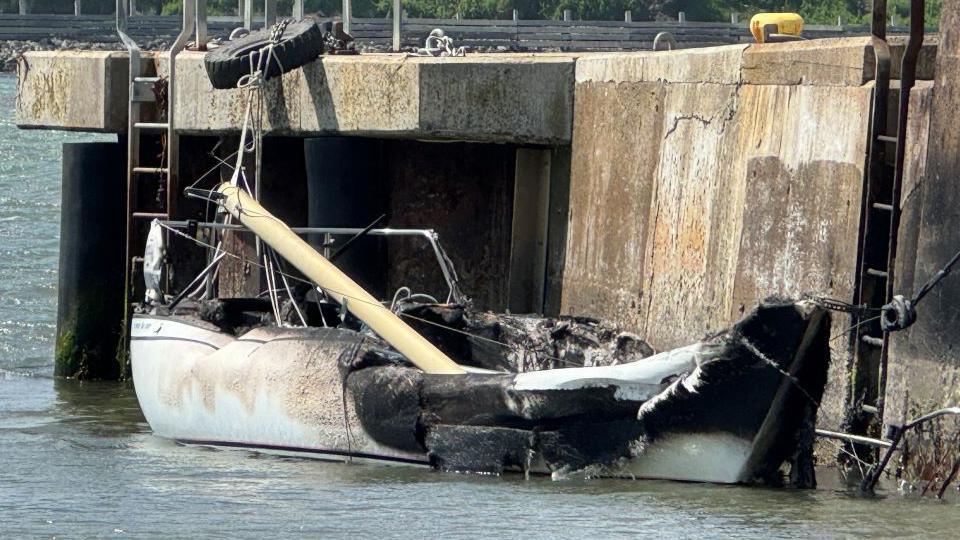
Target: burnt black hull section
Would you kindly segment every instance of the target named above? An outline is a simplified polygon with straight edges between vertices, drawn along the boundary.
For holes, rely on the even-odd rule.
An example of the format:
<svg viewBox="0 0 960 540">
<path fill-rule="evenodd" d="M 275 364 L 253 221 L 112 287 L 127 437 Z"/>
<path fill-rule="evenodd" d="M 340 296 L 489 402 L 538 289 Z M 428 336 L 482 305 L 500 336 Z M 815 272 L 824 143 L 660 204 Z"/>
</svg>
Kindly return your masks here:
<svg viewBox="0 0 960 540">
<path fill-rule="evenodd" d="M 659 355 L 620 366 L 551 370 L 517 374 L 426 375 L 391 355 L 370 351 L 361 358 L 341 363 L 341 372 L 365 431 L 380 444 L 406 451 L 426 453 L 432 465 L 440 469 L 489 473 L 517 470 L 543 469 L 557 473 L 589 469 L 610 475 L 643 476 L 667 459 L 670 469 L 690 467 L 689 479 L 778 483 L 784 462 L 802 462 L 800 454 L 809 450 L 812 425 L 824 387 L 829 359 L 829 316 L 812 305 L 771 298 L 731 328 L 688 349 L 682 359 L 664 364 Z M 699 455 L 710 455 L 709 445 L 718 441 L 732 448 L 729 466 L 722 475 L 698 474 L 696 458 L 687 463 L 673 449 L 707 440 Z"/>
</svg>

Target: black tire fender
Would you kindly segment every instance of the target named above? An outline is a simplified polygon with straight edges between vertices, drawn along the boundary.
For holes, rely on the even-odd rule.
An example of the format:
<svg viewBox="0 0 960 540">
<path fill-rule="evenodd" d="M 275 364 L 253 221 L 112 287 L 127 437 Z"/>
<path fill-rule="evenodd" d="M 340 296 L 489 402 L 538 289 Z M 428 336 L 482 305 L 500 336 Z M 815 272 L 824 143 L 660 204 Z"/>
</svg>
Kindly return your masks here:
<svg viewBox="0 0 960 540">
<path fill-rule="evenodd" d="M 251 57 L 270 43 L 272 27 L 247 34 L 243 37 L 227 43 L 207 53 L 204 57 L 204 64 L 208 77 L 214 88 L 219 89 L 235 88 L 242 77 L 251 73 Z M 323 52 L 324 44 L 324 34 L 317 22 L 311 18 L 288 23 L 273 50 L 274 60 L 270 62 L 264 71 L 264 79 L 270 79 L 309 63 Z"/>
</svg>

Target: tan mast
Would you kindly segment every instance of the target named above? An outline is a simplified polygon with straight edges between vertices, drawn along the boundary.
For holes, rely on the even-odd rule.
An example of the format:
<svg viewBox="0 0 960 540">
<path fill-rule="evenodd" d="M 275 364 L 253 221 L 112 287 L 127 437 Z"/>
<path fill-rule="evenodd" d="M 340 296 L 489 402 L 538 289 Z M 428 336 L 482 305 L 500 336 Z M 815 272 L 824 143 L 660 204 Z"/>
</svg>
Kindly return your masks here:
<svg viewBox="0 0 960 540">
<path fill-rule="evenodd" d="M 297 269 L 327 292 L 330 296 L 367 325 L 378 335 L 423 371 L 435 374 L 464 374 L 465 370 L 405 323 L 376 299 L 289 229 L 287 225 L 272 215 L 243 190 L 224 182 L 218 190 L 225 198 L 221 203 L 225 209 Z"/>
</svg>

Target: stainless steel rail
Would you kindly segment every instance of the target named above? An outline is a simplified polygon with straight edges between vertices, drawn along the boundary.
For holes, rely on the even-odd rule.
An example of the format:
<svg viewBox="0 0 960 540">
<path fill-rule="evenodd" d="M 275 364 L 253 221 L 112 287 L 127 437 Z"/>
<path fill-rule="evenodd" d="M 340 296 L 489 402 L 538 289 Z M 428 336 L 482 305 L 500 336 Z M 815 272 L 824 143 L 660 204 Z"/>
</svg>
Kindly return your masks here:
<svg viewBox="0 0 960 540">
<path fill-rule="evenodd" d="M 428 242 L 439 265 L 449 290 L 450 299 L 454 302 L 460 304 L 464 303 L 467 299 L 462 293 L 459 287 L 459 279 L 453 264 L 440 244 L 439 235 L 433 229 L 404 229 L 380 228 L 370 230 L 365 233 L 372 236 L 393 237 L 422 237 Z M 169 221 L 160 221 L 165 225 L 173 228 L 184 229 L 194 226 L 201 228 L 220 230 L 249 230 L 242 225 L 207 222 Z M 364 228 L 320 227 L 290 227 L 292 231 L 299 234 L 355 235 L 363 232 Z"/>
</svg>

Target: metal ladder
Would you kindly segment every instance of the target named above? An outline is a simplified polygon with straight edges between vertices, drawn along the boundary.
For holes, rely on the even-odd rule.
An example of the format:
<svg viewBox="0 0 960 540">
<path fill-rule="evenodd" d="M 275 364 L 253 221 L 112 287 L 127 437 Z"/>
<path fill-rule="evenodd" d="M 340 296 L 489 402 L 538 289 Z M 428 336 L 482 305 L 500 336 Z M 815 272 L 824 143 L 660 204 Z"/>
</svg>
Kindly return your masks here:
<svg viewBox="0 0 960 540">
<path fill-rule="evenodd" d="M 860 249 L 858 255 L 855 304 L 879 307 L 892 300 L 898 234 L 901 210 L 900 203 L 905 154 L 905 140 L 909 110 L 909 98 L 916 79 L 916 65 L 924 37 L 924 0 L 912 0 L 910 35 L 901 63 L 897 126 L 897 132 L 895 136 L 886 135 L 891 64 L 889 44 L 886 39 L 886 0 L 874 0 L 872 30 L 876 67 L 870 131 L 869 156 L 861 206 Z M 889 351 L 889 334 L 881 331 L 879 321 L 866 322 L 876 313 L 867 313 L 854 318 L 853 323 L 859 325 L 851 337 L 855 368 L 851 390 L 851 401 L 862 400 L 859 422 L 853 419 L 851 428 L 864 433 L 882 423 Z M 895 145 L 895 156 L 892 164 L 887 161 L 887 144 Z"/>
<path fill-rule="evenodd" d="M 198 8 L 205 9 L 205 0 L 183 0 L 183 26 L 168 54 L 167 96 L 164 121 L 156 122 L 143 121 L 143 104 L 157 102 L 153 87 L 162 82 L 151 62 L 144 64 L 139 46 L 127 33 L 129 15 L 128 10 L 128 0 L 116 0 L 117 32 L 129 55 L 129 83 L 127 139 L 127 203 L 125 269 L 125 296 L 128 315 L 133 300 L 135 267 L 143 260 L 140 254 L 142 246 L 137 245 L 137 230 L 154 219 L 168 220 L 175 215 L 178 190 L 179 140 L 175 125 L 174 102 L 176 83 L 176 56 L 184 49 L 196 26 Z M 139 207 L 139 186 L 147 178 L 161 176 L 165 197 L 162 211 L 145 211 Z M 167 137 L 159 163 L 141 163 L 141 155 L 144 149 L 141 134 Z"/>
</svg>

